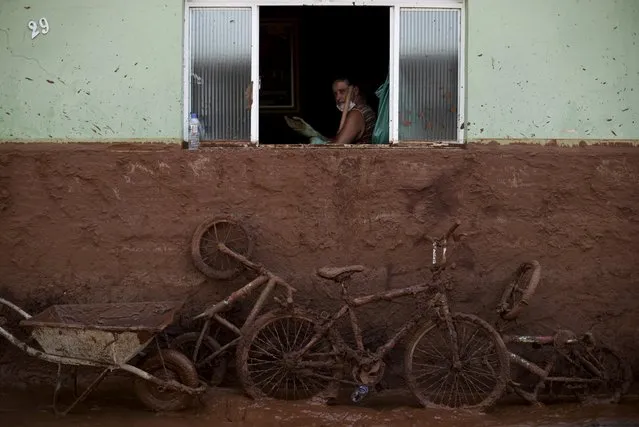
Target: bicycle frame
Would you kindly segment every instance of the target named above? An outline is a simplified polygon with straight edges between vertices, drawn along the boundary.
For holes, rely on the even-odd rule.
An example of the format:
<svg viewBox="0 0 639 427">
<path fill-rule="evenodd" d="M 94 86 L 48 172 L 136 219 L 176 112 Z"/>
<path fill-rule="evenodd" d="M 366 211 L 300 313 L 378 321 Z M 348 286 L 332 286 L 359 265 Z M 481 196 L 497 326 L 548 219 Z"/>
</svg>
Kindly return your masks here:
<svg viewBox="0 0 639 427">
<path fill-rule="evenodd" d="M 206 310 L 194 319 L 207 318 L 202 328 L 196 344 L 193 359 L 197 361 L 197 356 L 204 337 L 209 334 L 212 321 L 213 319 L 236 335 L 234 339 L 210 355 L 195 364 L 197 369 L 207 364 L 228 349 L 234 346 L 242 339 L 244 331 L 253 324 L 258 315 L 277 285 L 284 287 L 287 292 L 286 303 L 274 297 L 277 302 L 285 306 L 293 303 L 292 295 L 295 289 L 282 279 L 259 264 L 251 262 L 243 256 L 234 252 L 223 243 L 217 243 L 220 251 L 235 258 L 251 269 L 258 272 L 259 276 L 221 301 Z M 219 313 L 229 307 L 235 302 L 243 300 L 259 288 L 262 288 L 258 298 L 243 324 L 239 327 L 222 317 Z"/>
<path fill-rule="evenodd" d="M 572 347 L 569 352 L 577 360 L 574 360 L 563 352 L 554 351 L 550 360 L 544 368 L 508 350 L 509 359 L 529 372 L 538 376 L 540 380 L 536 385 L 532 393 L 524 391 L 517 385 L 511 384 L 517 394 L 530 402 L 536 403 L 538 392 L 546 382 L 579 383 L 595 383 L 600 381 L 604 376 L 600 369 L 595 366 L 581 355 L 574 347 L 574 346 L 580 342 L 578 339 L 567 339 L 565 344 Z M 574 377 L 559 377 L 549 376 L 550 372 L 560 358 L 573 365 L 579 367 L 584 367 L 592 374 L 596 377 L 591 379 Z M 556 341 L 555 336 L 527 336 L 507 335 L 503 337 L 505 343 L 518 343 L 548 345 L 553 345 Z"/>
<path fill-rule="evenodd" d="M 432 266 L 433 278 L 431 282 L 354 298 L 349 298 L 343 282 L 341 283 L 344 305 L 330 317 L 321 316 L 326 320 L 306 345 L 295 354 L 300 355 L 306 353 L 323 336 L 327 333 L 338 320 L 348 313 L 352 330 L 355 338 L 357 350 L 345 344 L 341 348 L 350 358 L 362 362 L 365 349 L 363 342 L 362 332 L 354 310 L 359 307 L 383 300 L 391 300 L 410 295 L 418 295 L 436 289 L 435 295 L 428 301 L 426 309 L 414 315 L 386 342 L 375 349 L 373 355 L 374 359 L 381 359 L 425 317 L 434 309 L 440 319 L 445 319 L 453 348 L 453 361 L 455 365 L 459 364 L 459 355 L 456 332 L 453 326 L 446 291 L 447 280 L 440 277 L 447 267 L 446 254 L 447 249 L 446 242 L 460 223 L 456 222 L 441 239 L 428 238 L 432 241 L 433 251 Z M 440 247 L 442 251 L 442 263 L 437 262 L 437 251 Z"/>
<path fill-rule="evenodd" d="M 323 335 L 341 318 L 348 313 L 352 330 L 354 334 L 356 342 L 357 350 L 353 350 L 350 346 L 345 346 L 344 350 L 353 358 L 359 359 L 361 354 L 365 351 L 361 329 L 354 309 L 376 302 L 384 300 L 390 300 L 410 295 L 416 295 L 424 293 L 433 289 L 433 285 L 428 283 L 356 298 L 350 300 L 346 303 L 324 323 L 315 336 L 301 351 L 302 353 L 312 347 L 319 338 Z M 435 307 L 442 309 L 440 316 L 445 319 L 450 317 L 447 298 L 444 292 L 438 291 L 427 303 L 427 309 L 414 315 L 387 341 L 376 348 L 374 353 L 376 357 L 380 358 L 384 356 L 403 338 Z"/>
</svg>

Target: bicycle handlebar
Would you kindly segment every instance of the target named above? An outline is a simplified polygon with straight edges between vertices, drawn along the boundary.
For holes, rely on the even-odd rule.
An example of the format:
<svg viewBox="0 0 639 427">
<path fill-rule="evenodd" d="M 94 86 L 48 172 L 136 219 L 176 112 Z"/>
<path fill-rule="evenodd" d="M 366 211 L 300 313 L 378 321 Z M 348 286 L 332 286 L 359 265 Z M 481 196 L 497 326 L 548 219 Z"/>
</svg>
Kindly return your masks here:
<svg viewBox="0 0 639 427">
<path fill-rule="evenodd" d="M 424 236 L 431 242 L 441 242 L 445 240 L 448 240 L 457 228 L 461 225 L 461 221 L 457 220 L 454 223 L 448 230 L 445 234 L 438 238 L 434 238 L 430 236 Z"/>
<path fill-rule="evenodd" d="M 236 259 L 249 268 L 257 272 L 262 275 L 272 278 L 279 284 L 283 286 L 291 293 L 297 291 L 297 290 L 280 277 L 274 274 L 268 270 L 260 264 L 252 262 L 242 255 L 235 252 L 229 248 L 224 243 L 220 242 L 218 245 L 218 249 L 222 252 Z"/>
<path fill-rule="evenodd" d="M 219 242 L 217 246 L 221 252 L 234 258 L 243 264 L 247 267 L 253 270 L 260 272 L 265 271 L 264 267 L 258 264 L 252 262 L 242 255 L 235 252 L 229 248 L 223 242 Z"/>
<path fill-rule="evenodd" d="M 263 285 L 271 280 L 277 285 L 283 286 L 286 290 L 286 304 L 293 304 L 293 293 L 297 290 L 280 277 L 272 273 L 262 266 L 249 260 L 245 257 L 233 251 L 224 244 L 220 242 L 217 247 L 221 252 L 235 258 L 247 267 L 257 272 L 259 276 L 248 284 L 228 297 L 206 310 L 194 318 L 211 317 L 220 312 L 237 300 L 243 298 L 255 288 Z M 284 303 L 278 297 L 273 298 L 280 304 Z"/>
<path fill-rule="evenodd" d="M 442 239 L 443 240 L 447 240 L 461 224 L 461 221 L 457 220 L 456 220 L 452 226 L 451 226 Z"/>
</svg>

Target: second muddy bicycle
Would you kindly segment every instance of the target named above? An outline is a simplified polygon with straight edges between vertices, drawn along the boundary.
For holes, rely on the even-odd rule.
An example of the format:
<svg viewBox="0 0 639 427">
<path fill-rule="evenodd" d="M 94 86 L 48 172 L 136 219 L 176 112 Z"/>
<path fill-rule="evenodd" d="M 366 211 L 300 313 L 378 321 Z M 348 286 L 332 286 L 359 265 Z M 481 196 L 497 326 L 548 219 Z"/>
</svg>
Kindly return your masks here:
<svg viewBox="0 0 639 427">
<path fill-rule="evenodd" d="M 498 321 L 496 326 L 506 344 L 525 344 L 549 354 L 544 363 L 536 363 L 519 354 L 509 350 L 508 355 L 511 363 L 522 368 L 536 378 L 530 389 L 520 381 L 510 380 L 509 387 L 518 395 L 531 404 L 540 405 L 539 395 L 546 391 L 550 396 L 573 395 L 581 402 L 590 403 L 618 403 L 630 387 L 632 380 L 632 371 L 630 365 L 615 350 L 596 341 L 594 335 L 588 332 L 580 336 L 569 330 L 557 330 L 552 335 L 538 336 L 505 334 L 504 330 L 509 325 Z M 537 260 L 520 263 L 505 289 L 497 308 L 500 318 L 508 322 L 514 321 L 529 304 L 540 282 L 541 266 Z"/>
<path fill-rule="evenodd" d="M 349 296 L 347 282 L 353 274 L 363 271 L 364 267 L 359 265 L 337 268 L 321 268 L 316 272 L 320 277 L 334 281 L 341 289 L 343 304 L 336 312 L 323 318 L 305 309 L 297 308 L 287 313 L 275 313 L 261 317 L 246 333 L 238 346 L 236 362 L 240 378 L 246 391 L 254 398 L 305 399 L 317 396 L 328 398 L 335 397 L 340 384 L 349 384 L 356 387 L 352 397 L 356 401 L 381 380 L 385 366 L 384 357 L 404 338 L 412 334 L 405 351 L 405 375 L 410 389 L 425 407 L 483 409 L 495 403 L 505 391 L 509 377 L 509 361 L 503 340 L 493 327 L 475 315 L 451 312 L 447 295 L 451 282 L 446 274 L 448 242 L 455 237 L 454 232 L 460 224 L 456 222 L 442 237 L 431 239 L 433 252 L 431 281 L 404 288 L 353 298 Z M 363 344 L 362 333 L 355 310 L 370 303 L 412 295 L 419 298 L 423 306 L 388 340 L 376 348 L 368 348 Z M 337 321 L 348 314 L 356 342 L 354 347 L 345 343 L 335 327 Z"/>
</svg>

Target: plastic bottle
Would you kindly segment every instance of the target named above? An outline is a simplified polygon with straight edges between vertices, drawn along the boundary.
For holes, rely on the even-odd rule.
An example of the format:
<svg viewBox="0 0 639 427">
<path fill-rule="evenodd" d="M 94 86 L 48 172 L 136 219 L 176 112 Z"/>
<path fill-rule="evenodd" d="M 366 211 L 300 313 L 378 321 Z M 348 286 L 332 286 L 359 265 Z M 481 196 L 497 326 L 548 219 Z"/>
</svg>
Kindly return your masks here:
<svg viewBox="0 0 639 427">
<path fill-rule="evenodd" d="M 200 123 L 197 117 L 197 113 L 191 113 L 189 123 L 189 131 L 188 146 L 188 150 L 193 151 L 198 150 L 200 145 Z"/>
</svg>

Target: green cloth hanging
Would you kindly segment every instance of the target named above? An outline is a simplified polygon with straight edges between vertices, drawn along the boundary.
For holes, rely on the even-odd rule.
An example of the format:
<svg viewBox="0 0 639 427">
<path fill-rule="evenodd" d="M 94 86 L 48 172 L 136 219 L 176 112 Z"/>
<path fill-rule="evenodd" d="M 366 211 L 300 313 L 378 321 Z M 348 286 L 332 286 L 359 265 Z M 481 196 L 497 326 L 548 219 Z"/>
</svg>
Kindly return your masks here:
<svg viewBox="0 0 639 427">
<path fill-rule="evenodd" d="M 389 95 L 389 79 L 388 75 L 386 81 L 377 89 L 375 93 L 379 100 L 378 113 L 376 122 L 372 136 L 372 144 L 389 144 L 389 103 L 388 99 Z"/>
</svg>

